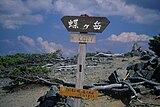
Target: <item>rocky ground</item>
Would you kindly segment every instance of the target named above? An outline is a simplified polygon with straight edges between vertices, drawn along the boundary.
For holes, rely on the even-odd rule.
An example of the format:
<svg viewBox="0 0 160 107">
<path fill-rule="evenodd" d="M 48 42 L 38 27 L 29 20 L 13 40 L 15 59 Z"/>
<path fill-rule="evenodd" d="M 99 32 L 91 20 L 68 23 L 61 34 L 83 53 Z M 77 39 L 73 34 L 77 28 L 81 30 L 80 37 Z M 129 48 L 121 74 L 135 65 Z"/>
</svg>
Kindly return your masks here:
<svg viewBox="0 0 160 107">
<path fill-rule="evenodd" d="M 126 67 L 131 64 L 136 63 L 141 61 L 136 57 L 129 58 L 125 58 L 121 57 L 117 58 L 107 57 L 109 58 L 102 59 L 100 63 L 94 62 L 87 62 L 89 66 L 86 69 L 85 73 L 85 77 L 84 84 L 89 85 L 87 84 L 100 83 L 107 81 L 108 77 L 113 71 L 117 70 L 118 73 L 123 77 L 126 73 Z M 38 104 L 37 102 L 38 98 L 46 93 L 49 89 L 49 87 L 40 85 L 30 84 L 32 85 L 23 86 L 19 88 L 14 89 L 12 92 L 7 92 L 3 90 L 0 87 L 0 107 L 33 107 L 37 105 Z M 83 102 L 84 107 L 125 107 L 125 105 L 119 100 L 112 98 L 108 96 L 99 96 L 98 98 L 94 99 L 84 99 Z M 53 68 L 52 72 L 50 73 L 49 74 L 50 77 L 53 77 L 62 79 L 68 82 L 70 82 L 74 83 L 75 81 L 75 74 L 76 70 L 68 71 L 55 71 L 57 70 Z M 143 97 L 142 95 L 141 100 L 145 102 L 142 106 L 146 107 L 145 106 L 146 102 L 152 104 L 149 106 L 158 106 L 160 99 L 155 100 L 156 96 L 154 96 L 149 94 L 144 96 Z M 1 79 L 1 86 L 5 84 L 7 84 L 8 79 Z M 138 105 L 135 107 L 139 107 Z M 147 107 L 148 107 L 148 105 L 146 106 Z"/>
</svg>

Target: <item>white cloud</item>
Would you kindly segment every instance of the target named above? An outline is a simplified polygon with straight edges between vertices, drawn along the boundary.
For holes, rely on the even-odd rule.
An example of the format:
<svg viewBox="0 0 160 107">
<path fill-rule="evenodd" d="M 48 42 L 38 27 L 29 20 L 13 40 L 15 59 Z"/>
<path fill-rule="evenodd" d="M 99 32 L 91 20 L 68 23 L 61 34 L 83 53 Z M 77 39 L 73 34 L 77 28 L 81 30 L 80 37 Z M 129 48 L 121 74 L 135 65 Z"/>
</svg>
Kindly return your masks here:
<svg viewBox="0 0 160 107">
<path fill-rule="evenodd" d="M 1 14 L 5 15 L 16 14 L 14 13 L 23 14 L 30 14 L 32 11 L 27 7 L 25 5 L 21 0 L 1 0 L 0 4 L 0 8 Z"/>
<path fill-rule="evenodd" d="M 92 9 L 93 5 L 92 7 L 94 0 L 90 1 L 88 0 L 84 0 L 78 1 L 80 0 L 73 0 L 75 1 L 71 0 L 56 0 L 56 2 L 54 2 L 54 6 L 56 10 L 66 15 L 66 14 L 71 15 L 80 15 L 85 13 L 90 14 L 91 14 L 93 7 Z"/>
<path fill-rule="evenodd" d="M 27 0 L 26 3 L 27 7 L 33 10 L 38 10 L 39 11 L 44 10 L 48 12 L 52 10 L 53 9 L 52 0 Z"/>
<path fill-rule="evenodd" d="M 58 44 L 54 42 L 50 42 L 46 40 L 45 40 L 41 37 L 39 37 L 35 40 L 29 37 L 24 35 L 21 35 L 16 38 L 20 41 L 20 45 L 24 48 L 25 51 L 30 52 L 42 52 L 49 53 L 54 52 L 58 50 L 63 50 L 61 51 L 65 54 L 63 55 L 69 55 L 75 53 L 73 50 L 69 49 L 68 49 L 62 45 L 60 44 Z"/>
<path fill-rule="evenodd" d="M 128 20 L 132 22 L 147 24 L 147 23 L 152 24 L 155 22 L 159 22 L 160 20 L 160 12 L 158 11 L 146 8 L 140 7 L 136 5 L 130 5 L 128 4 L 123 0 L 76 0 L 1 0 L 0 3 L 0 22 L 5 28 L 14 29 L 18 28 L 23 25 L 35 25 L 40 23 L 43 22 L 44 18 L 46 14 L 54 13 L 57 11 L 65 15 L 79 15 L 84 14 L 102 16 L 122 16 L 123 18 Z"/>
<path fill-rule="evenodd" d="M 113 34 L 110 36 L 103 40 L 98 40 L 96 44 L 92 44 L 95 45 L 91 47 L 91 50 L 94 46 L 95 49 L 93 50 L 98 51 L 110 51 L 114 53 L 125 53 L 131 51 L 132 48 L 134 43 L 137 42 L 140 47 L 144 50 L 148 50 L 148 40 L 152 38 L 151 37 L 145 34 L 137 34 L 134 32 L 123 32 L 118 35 Z"/>
<path fill-rule="evenodd" d="M 3 23 L 3 26 L 9 29 L 14 29 L 18 28 L 22 25 L 35 25 L 41 23 L 43 21 L 43 17 L 40 15 L 25 15 L 17 14 L 13 14 L 11 15 L 1 15 L 0 18 L 0 22 Z"/>
<path fill-rule="evenodd" d="M 22 25 L 36 25 L 42 22 L 44 17 L 41 11 L 43 10 L 47 12 L 51 11 L 53 9 L 52 4 L 52 0 L 29 0 L 25 1 L 21 0 L 1 0 L 0 5 L 0 13 L 1 11 L 0 18 L 0 23 L 6 28 L 10 29 L 14 29 L 18 28 Z"/>
<path fill-rule="evenodd" d="M 125 42 L 123 43 L 127 42 L 131 42 L 144 41 L 149 41 L 147 40 L 151 39 L 151 37 L 147 35 L 143 34 L 139 34 L 139 35 L 134 32 L 123 32 L 119 35 L 112 34 L 109 38 L 108 36 L 107 40 L 121 42 Z"/>
<path fill-rule="evenodd" d="M 70 49 L 65 48 L 65 47 L 60 44 L 58 44 L 54 42 L 48 42 L 47 40 L 43 40 L 43 38 L 42 37 L 38 37 L 37 40 L 37 41 L 40 46 L 42 51 L 44 51 L 48 53 L 57 51 L 58 50 L 62 50 L 62 52 L 66 55 L 71 55 L 69 54 L 74 53 L 74 51 Z"/>
<path fill-rule="evenodd" d="M 57 44 L 53 42 L 44 41 L 42 37 L 38 37 L 37 40 L 38 44 L 41 46 L 42 50 L 44 50 L 46 52 L 50 53 L 51 52 L 55 52 L 56 50 L 63 49 L 63 46 L 59 44 Z"/>
<path fill-rule="evenodd" d="M 32 38 L 22 35 L 21 35 L 17 37 L 19 41 L 21 41 L 26 43 L 32 46 L 35 46 L 35 42 Z"/>
<path fill-rule="evenodd" d="M 57 10 L 58 11 L 66 15 L 78 15 L 83 14 L 94 15 L 98 15 L 115 16 L 121 16 L 125 19 L 139 23 L 144 23 L 142 24 L 157 22 L 155 21 L 160 21 L 160 12 L 155 10 L 145 8 L 137 6 L 138 5 L 129 5 L 123 0 L 89 0 L 79 0 L 81 1 L 75 0 L 58 0 L 54 2 L 54 5 Z"/>
</svg>

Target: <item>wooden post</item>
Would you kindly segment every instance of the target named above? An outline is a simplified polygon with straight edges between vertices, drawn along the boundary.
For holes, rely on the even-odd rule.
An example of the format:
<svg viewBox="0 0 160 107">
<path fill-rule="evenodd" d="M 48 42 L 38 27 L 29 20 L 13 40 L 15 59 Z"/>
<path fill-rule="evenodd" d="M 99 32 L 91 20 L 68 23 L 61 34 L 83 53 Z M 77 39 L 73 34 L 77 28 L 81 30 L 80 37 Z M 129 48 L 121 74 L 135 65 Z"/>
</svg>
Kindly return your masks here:
<svg viewBox="0 0 160 107">
<path fill-rule="evenodd" d="M 99 33 L 103 32 L 103 31 L 110 22 L 106 17 L 90 17 L 86 14 L 84 14 L 80 16 L 63 16 L 62 19 L 61 19 L 67 30 L 71 32 L 78 32 L 87 34 L 85 33 L 89 32 L 95 32 Z M 76 83 L 76 88 L 78 88 L 83 89 L 84 73 L 85 66 L 86 48 L 87 42 L 94 43 L 95 41 L 95 36 L 91 35 L 93 36 L 89 35 L 87 38 L 86 35 L 79 35 L 75 34 L 78 35 L 75 37 L 71 36 L 71 42 L 75 42 L 79 41 L 78 58 L 77 71 L 76 78 L 77 76 Z M 74 107 L 82 107 L 81 99 L 75 98 L 74 105 Z"/>
<path fill-rule="evenodd" d="M 78 54 L 78 58 L 77 71 L 76 78 L 77 76 L 76 81 L 76 88 L 78 88 L 83 89 L 84 75 L 85 64 L 86 50 L 86 43 L 79 43 Z M 82 100 L 79 98 L 75 98 L 74 103 L 74 107 L 82 107 Z"/>
</svg>

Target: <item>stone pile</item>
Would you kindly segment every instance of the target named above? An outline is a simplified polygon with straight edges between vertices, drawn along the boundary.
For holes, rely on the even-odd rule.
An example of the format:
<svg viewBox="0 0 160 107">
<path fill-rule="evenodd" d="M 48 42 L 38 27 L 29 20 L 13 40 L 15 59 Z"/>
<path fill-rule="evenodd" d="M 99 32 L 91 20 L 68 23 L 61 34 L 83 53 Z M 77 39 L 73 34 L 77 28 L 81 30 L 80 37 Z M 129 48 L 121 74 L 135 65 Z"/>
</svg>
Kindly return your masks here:
<svg viewBox="0 0 160 107">
<path fill-rule="evenodd" d="M 106 81 L 106 83 L 99 83 L 91 84 L 90 87 L 91 90 L 98 90 L 102 95 L 106 95 L 111 96 L 111 97 L 120 99 L 124 104 L 128 106 L 132 104 L 134 103 L 132 102 L 138 102 L 142 103 L 141 99 L 140 101 L 140 96 L 144 95 L 144 93 L 155 94 L 153 95 L 160 96 L 160 61 L 158 57 L 151 57 L 150 60 L 137 63 L 129 65 L 126 70 L 128 72 L 124 75 L 120 75 L 119 70 L 115 70 L 108 78 L 109 81 Z M 39 98 L 39 100 L 37 100 L 41 103 L 36 107 L 62 107 L 60 106 L 72 107 L 73 105 L 73 98 L 69 97 L 64 97 L 60 96 L 59 91 L 59 85 L 58 88 L 56 86 L 52 86 L 51 90 L 45 95 Z M 160 97 L 155 97 L 158 98 Z"/>
<path fill-rule="evenodd" d="M 140 95 L 144 93 L 151 93 L 155 95 L 160 95 L 160 61 L 158 57 L 152 57 L 151 59 L 146 62 L 142 62 L 133 64 L 128 66 L 127 68 L 127 72 L 125 78 L 121 79 L 123 78 L 119 75 L 118 75 L 117 71 L 115 71 L 110 75 L 108 79 L 109 79 L 110 86 L 112 88 L 108 88 L 109 86 L 109 84 L 103 91 L 105 94 L 105 91 L 109 91 L 111 92 L 106 94 L 109 95 L 112 97 L 121 99 L 122 102 L 126 105 L 130 105 L 133 100 L 139 101 L 138 98 L 139 96 L 137 95 Z M 100 90 L 104 88 L 101 87 L 97 88 L 99 87 L 93 89 L 98 89 Z M 121 86 L 122 85 L 124 86 Z"/>
</svg>

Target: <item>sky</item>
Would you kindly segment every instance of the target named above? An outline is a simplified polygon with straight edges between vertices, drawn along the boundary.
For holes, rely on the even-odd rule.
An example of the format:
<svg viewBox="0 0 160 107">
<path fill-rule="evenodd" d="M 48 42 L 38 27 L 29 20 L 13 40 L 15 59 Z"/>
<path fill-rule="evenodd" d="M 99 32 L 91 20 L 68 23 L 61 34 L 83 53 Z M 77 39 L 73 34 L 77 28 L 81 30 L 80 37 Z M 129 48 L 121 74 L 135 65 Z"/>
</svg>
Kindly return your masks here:
<svg viewBox="0 0 160 107">
<path fill-rule="evenodd" d="M 83 14 L 87 14 L 88 16 L 105 17 L 109 19 L 110 23 L 102 33 L 98 33 L 88 32 L 96 35 L 96 43 L 87 43 L 87 52 L 92 52 L 99 51 L 103 52 L 110 51 L 113 53 L 125 53 L 131 50 L 134 42 L 138 42 L 139 46 L 141 46 L 143 50 L 148 50 L 148 40 L 160 33 L 160 0 L 0 0 L 0 55 L 5 55 L 19 53 L 47 53 L 54 52 L 59 49 L 62 50 L 63 54 L 67 56 L 77 54 L 78 50 L 78 43 L 70 43 L 70 34 L 72 33 L 67 31 L 61 20 L 62 16 L 79 16 Z"/>
</svg>

